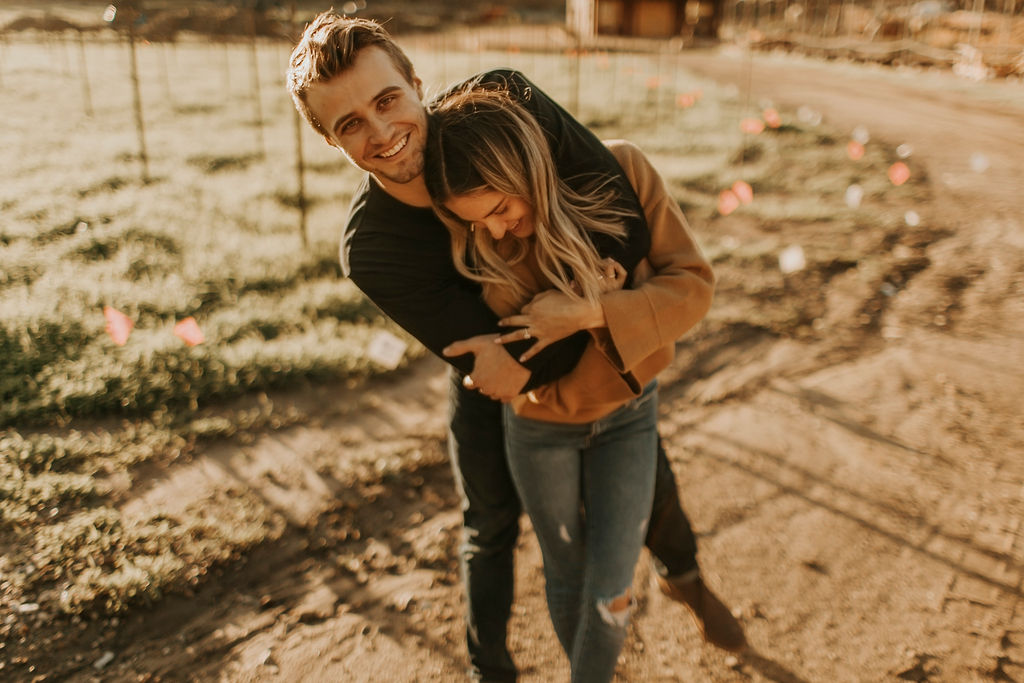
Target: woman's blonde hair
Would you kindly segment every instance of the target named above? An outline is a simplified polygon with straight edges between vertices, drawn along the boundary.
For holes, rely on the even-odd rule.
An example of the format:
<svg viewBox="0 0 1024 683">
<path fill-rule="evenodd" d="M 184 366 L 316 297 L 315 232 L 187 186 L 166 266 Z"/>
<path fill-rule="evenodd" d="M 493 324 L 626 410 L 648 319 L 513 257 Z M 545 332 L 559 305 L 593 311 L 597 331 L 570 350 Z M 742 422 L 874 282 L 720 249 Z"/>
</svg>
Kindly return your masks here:
<svg viewBox="0 0 1024 683">
<path fill-rule="evenodd" d="M 607 178 L 591 182 L 583 192 L 576 192 L 558 177 L 547 139 L 535 118 L 505 89 L 475 82 L 452 92 L 430 107 L 424 178 L 435 210 L 451 234 L 453 260 L 460 273 L 477 282 L 511 288 L 515 298 L 522 299 L 531 294 L 511 268 L 526 255 L 526 244 L 515 239 L 512 252 L 501 255 L 487 230 L 474 230 L 444 206 L 449 199 L 483 190 L 493 190 L 524 199 L 533 209 L 535 252 L 540 269 L 559 291 L 594 302 L 599 298 L 600 257 L 589 235 L 602 232 L 621 239 L 627 233 L 622 221 L 626 214 L 613 205 L 617 193 L 607 187 Z"/>
</svg>

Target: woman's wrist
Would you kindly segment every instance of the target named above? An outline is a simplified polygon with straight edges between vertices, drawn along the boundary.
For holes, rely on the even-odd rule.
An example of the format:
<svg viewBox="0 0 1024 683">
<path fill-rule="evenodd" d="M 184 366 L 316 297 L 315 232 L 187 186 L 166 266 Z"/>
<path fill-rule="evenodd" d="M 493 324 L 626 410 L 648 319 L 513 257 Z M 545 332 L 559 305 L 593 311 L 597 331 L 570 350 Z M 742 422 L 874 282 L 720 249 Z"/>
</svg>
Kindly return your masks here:
<svg viewBox="0 0 1024 683">
<path fill-rule="evenodd" d="M 605 327 L 607 324 L 603 307 L 599 301 L 593 303 L 584 301 L 580 303 L 581 309 L 579 315 L 580 329 L 591 329 Z"/>
</svg>

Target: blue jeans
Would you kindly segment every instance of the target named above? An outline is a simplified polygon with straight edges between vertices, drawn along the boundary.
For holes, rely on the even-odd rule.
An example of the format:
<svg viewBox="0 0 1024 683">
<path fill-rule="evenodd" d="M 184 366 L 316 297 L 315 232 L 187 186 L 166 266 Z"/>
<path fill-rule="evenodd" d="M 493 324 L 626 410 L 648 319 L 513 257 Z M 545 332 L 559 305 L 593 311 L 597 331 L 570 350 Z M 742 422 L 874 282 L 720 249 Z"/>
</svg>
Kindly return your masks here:
<svg viewBox="0 0 1024 683">
<path fill-rule="evenodd" d="M 657 458 L 657 383 L 652 381 L 640 396 L 604 418 L 586 424 L 558 424 L 517 417 L 508 405 L 504 410 L 505 437 L 510 469 L 524 506 L 531 519 L 543 555 L 548 605 L 554 629 L 570 661 L 573 682 L 611 681 L 626 635 L 632 600 L 631 587 L 637 558 L 643 546 L 652 509 Z"/>
<path fill-rule="evenodd" d="M 501 404 L 462 386 L 462 375 L 454 371 L 450 375 L 450 414 L 448 447 L 463 514 L 462 541 L 460 547 L 460 565 L 466 593 L 466 633 L 471 666 L 470 675 L 473 680 L 503 682 L 515 682 L 517 673 L 506 645 L 507 627 L 513 598 L 515 545 L 518 536 L 521 507 L 508 467 L 503 438 Z"/>
<path fill-rule="evenodd" d="M 448 448 L 463 513 L 463 535 L 460 547 L 460 560 L 465 592 L 467 643 L 471 666 L 470 676 L 475 680 L 509 682 L 516 680 L 516 671 L 506 645 L 507 627 L 512 603 L 514 576 L 514 550 L 519 531 L 520 502 L 505 457 L 501 404 L 462 386 L 462 374 L 452 371 L 450 375 Z M 697 566 L 695 535 L 678 499 L 677 484 L 659 439 L 655 495 L 646 542 L 660 571 L 667 575 L 683 575 Z"/>
</svg>

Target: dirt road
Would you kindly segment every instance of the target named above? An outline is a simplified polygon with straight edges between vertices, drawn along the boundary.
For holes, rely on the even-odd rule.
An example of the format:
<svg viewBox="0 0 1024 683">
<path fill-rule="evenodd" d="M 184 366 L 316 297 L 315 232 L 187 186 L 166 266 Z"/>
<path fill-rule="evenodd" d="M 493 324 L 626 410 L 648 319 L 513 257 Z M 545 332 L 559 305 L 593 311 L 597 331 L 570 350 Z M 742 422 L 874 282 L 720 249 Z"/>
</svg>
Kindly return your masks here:
<svg viewBox="0 0 1024 683">
<path fill-rule="evenodd" d="M 662 432 L 700 541 L 701 562 L 711 582 L 742 616 L 755 651 L 738 659 L 702 645 L 684 609 L 652 590 L 646 561 L 638 569 L 638 608 L 620 668 L 622 681 L 1024 681 L 1024 422 L 1018 402 L 1024 386 L 1024 97 L 1021 85 L 969 83 L 947 74 L 906 73 L 728 51 L 686 54 L 684 66 L 784 106 L 813 108 L 840 130 L 863 124 L 876 144 L 909 145 L 929 175 L 934 202 L 916 208 L 936 239 L 889 245 L 919 265 L 880 295 L 877 279 L 855 267 L 831 279 L 813 339 L 743 336 L 695 356 L 684 352 L 664 382 Z M 240 484 L 254 488 L 289 519 L 280 539 L 207 582 L 194 596 L 168 598 L 154 609 L 109 622 L 73 624 L 53 648 L 52 672 L 60 680 L 458 681 L 465 664 L 461 599 L 454 556 L 459 517 L 443 452 L 444 380 L 440 362 L 429 360 L 358 396 L 340 386 L 272 397 L 321 416 L 314 424 L 266 435 L 249 444 L 221 444 L 149 486 L 131 505 L 217 494 Z M 565 680 L 566 669 L 547 618 L 537 548 L 528 528 L 522 539 L 511 644 L 526 681 Z M 869 324 L 849 326 L 872 305 Z M 114 657 L 100 669 L 92 664 L 109 651 Z"/>
</svg>

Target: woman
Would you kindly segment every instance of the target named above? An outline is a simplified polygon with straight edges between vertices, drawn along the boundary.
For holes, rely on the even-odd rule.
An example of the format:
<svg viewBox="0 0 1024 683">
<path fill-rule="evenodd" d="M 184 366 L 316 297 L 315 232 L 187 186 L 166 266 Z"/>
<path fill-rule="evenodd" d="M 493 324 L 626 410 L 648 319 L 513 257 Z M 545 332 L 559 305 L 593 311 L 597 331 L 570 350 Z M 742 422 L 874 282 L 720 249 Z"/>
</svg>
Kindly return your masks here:
<svg viewBox="0 0 1024 683">
<path fill-rule="evenodd" d="M 628 143 L 609 145 L 641 200 L 651 232 L 651 252 L 632 274 L 632 289 L 623 288 L 628 276 L 618 264 L 600 259 L 593 240 L 622 236 L 621 215 L 611 208 L 611 195 L 598 177 L 586 194 L 573 193 L 556 175 L 546 137 L 534 119 L 504 91 L 473 85 L 450 94 L 429 115 L 425 176 L 436 212 L 450 229 L 454 262 L 464 276 L 481 283 L 485 302 L 516 331 L 497 338 L 496 343 L 537 338 L 528 355 L 580 329 L 589 329 L 592 339 L 573 373 L 515 399 L 504 407 L 505 433 L 510 469 L 542 549 L 549 612 L 557 635 L 570 661 L 573 681 L 610 681 L 624 641 L 632 600 L 631 583 L 651 507 L 657 437 L 657 373 L 671 362 L 675 340 L 704 316 L 712 298 L 713 276 L 663 183 L 639 150 Z"/>
</svg>

